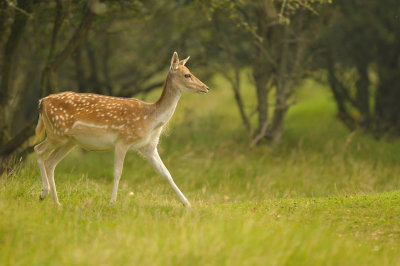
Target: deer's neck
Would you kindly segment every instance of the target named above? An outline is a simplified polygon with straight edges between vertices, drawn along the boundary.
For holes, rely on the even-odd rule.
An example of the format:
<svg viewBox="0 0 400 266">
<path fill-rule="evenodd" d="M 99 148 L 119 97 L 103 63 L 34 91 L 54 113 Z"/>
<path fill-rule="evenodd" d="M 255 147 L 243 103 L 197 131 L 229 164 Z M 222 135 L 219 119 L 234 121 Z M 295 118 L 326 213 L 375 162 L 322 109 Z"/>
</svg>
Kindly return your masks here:
<svg viewBox="0 0 400 266">
<path fill-rule="evenodd" d="M 163 125 L 169 121 L 172 116 L 174 112 L 181 95 L 181 93 L 178 88 L 174 87 L 171 78 L 169 73 L 164 84 L 162 94 L 161 96 L 155 104 L 155 108 L 156 108 L 155 112 L 156 118 L 155 117 L 156 124 L 160 124 Z"/>
</svg>

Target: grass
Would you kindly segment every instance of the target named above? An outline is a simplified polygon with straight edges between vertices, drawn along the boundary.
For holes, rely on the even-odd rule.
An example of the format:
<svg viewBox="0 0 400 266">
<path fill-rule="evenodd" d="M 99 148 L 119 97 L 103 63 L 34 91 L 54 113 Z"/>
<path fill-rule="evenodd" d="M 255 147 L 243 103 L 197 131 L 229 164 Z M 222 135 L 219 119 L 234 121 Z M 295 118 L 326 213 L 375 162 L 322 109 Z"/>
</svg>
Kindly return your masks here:
<svg viewBox="0 0 400 266">
<path fill-rule="evenodd" d="M 400 265 L 400 178 L 400 143 L 379 141 L 367 135 L 349 132 L 334 118 L 335 106 L 327 89 L 307 79 L 297 96 L 298 102 L 288 112 L 283 146 L 275 151 L 265 145 L 249 150 L 246 133 L 239 122 L 232 96 L 224 80 L 216 79 L 212 84 L 216 89 L 206 96 L 185 94 L 159 147 L 161 156 L 181 189 L 193 205 L 192 211 L 183 208 L 169 187 L 142 158 L 133 153 L 127 155 L 116 206 L 109 206 L 112 186 L 112 153 L 89 153 L 76 149 L 56 169 L 56 182 L 62 208 L 54 207 L 49 198 L 39 204 L 38 198 L 41 188 L 41 180 L 33 157 L 0 181 L 0 265 L 108 265 L 112 264 L 133 265 L 339 265 Z M 244 97 L 250 102 L 251 95 L 248 89 Z"/>
</svg>

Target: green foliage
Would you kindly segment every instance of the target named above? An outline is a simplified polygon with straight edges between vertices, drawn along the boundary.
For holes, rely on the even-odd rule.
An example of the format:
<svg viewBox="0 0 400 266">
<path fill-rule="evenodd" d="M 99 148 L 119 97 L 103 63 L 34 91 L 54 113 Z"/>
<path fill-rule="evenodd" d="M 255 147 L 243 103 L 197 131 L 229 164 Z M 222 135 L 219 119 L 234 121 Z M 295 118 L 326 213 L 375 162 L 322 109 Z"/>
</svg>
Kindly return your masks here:
<svg viewBox="0 0 400 266">
<path fill-rule="evenodd" d="M 316 12 L 312 8 L 314 1 L 217 1 L 203 1 L 203 9 L 211 21 L 212 29 L 208 52 L 213 54 L 217 59 L 212 66 L 229 80 L 243 122 L 249 133 L 250 145 L 252 146 L 265 140 L 270 141 L 273 146 L 277 146 L 281 143 L 284 130 L 284 118 L 292 102 L 291 96 L 298 86 L 305 73 L 309 51 L 307 47 L 313 38 L 308 30 L 312 24 L 307 11 Z M 251 66 L 254 86 L 256 102 L 255 106 L 248 105 L 242 98 L 243 91 L 240 86 L 240 69 Z M 257 115 L 257 123 L 253 122 L 249 113 Z M 325 1 L 316 1 L 320 4 Z"/>
<path fill-rule="evenodd" d="M 338 108 L 338 116 L 350 129 L 361 129 L 373 133 L 377 136 L 383 136 L 387 135 L 398 136 L 400 132 L 399 107 L 397 100 L 400 96 L 400 81 L 398 73 L 400 69 L 400 53 L 398 48 L 400 44 L 400 23 L 399 15 L 400 9 L 397 1 L 387 1 L 383 4 L 375 1 L 335 1 L 333 8 L 322 10 L 321 19 L 324 23 L 319 24 L 316 31 L 320 36 L 320 43 L 314 48 L 322 50 L 321 56 L 315 59 L 314 64 L 327 70 L 329 83 L 334 94 Z"/>
<path fill-rule="evenodd" d="M 38 99 L 55 92 L 66 91 L 89 92 L 115 96 L 130 97 L 141 93 L 146 94 L 152 90 L 162 86 L 172 53 L 176 50 L 198 59 L 198 65 L 204 64 L 200 59 L 205 50 L 199 49 L 201 37 L 193 38 L 200 23 L 182 23 L 182 21 L 206 21 L 196 11 L 193 4 L 181 5 L 180 1 L 25 1 L 17 1 L 18 7 L 7 1 L 0 1 L 0 10 L 5 16 L 0 18 L 0 47 L 3 51 L 0 55 L 1 70 L 0 75 L 0 161 L 0 173 L 7 166 L 7 162 L 13 155 L 20 157 L 33 150 L 27 141 L 33 134 L 37 116 Z"/>
</svg>

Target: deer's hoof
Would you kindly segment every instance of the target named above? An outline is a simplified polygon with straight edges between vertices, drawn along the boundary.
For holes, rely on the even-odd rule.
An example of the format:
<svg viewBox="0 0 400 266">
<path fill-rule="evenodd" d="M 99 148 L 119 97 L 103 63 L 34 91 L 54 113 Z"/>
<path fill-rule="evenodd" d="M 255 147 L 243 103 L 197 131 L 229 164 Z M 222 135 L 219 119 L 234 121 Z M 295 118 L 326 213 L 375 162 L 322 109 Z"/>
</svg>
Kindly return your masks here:
<svg viewBox="0 0 400 266">
<path fill-rule="evenodd" d="M 39 197 L 40 202 L 41 201 L 45 199 L 49 193 L 49 190 L 45 189 L 42 189 L 42 192 L 40 196 Z"/>
</svg>

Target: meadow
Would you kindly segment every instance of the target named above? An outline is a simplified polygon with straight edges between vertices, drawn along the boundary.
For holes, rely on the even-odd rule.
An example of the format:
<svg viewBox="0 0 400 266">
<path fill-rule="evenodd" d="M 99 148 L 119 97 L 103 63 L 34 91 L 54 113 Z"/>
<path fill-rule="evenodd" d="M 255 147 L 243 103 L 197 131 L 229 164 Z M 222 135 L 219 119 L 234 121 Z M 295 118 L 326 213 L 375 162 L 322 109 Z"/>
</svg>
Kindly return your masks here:
<svg viewBox="0 0 400 266">
<path fill-rule="evenodd" d="M 22 164 L 17 164 L 12 172 L 0 179 L 0 265 L 272 265 L 400 265 L 400 142 L 376 139 L 360 132 L 349 132 L 335 117 L 335 106 L 328 88 L 311 80 L 306 80 L 296 95 L 296 104 L 291 107 L 287 116 L 283 144 L 278 150 L 263 144 L 250 150 L 244 128 L 241 124 L 232 94 L 224 80 L 217 78 L 209 85 L 212 89 L 208 95 L 183 95 L 173 118 L 159 146 L 160 154 L 177 184 L 192 204 L 192 210 L 184 209 L 169 186 L 140 156 L 132 152 L 127 155 L 120 184 L 117 204 L 109 205 L 112 187 L 113 154 L 109 152 L 95 153 L 76 149 L 57 167 L 55 177 L 61 208 L 54 206 L 49 198 L 42 202 L 38 200 L 41 189 L 41 180 L 34 156 Z M 251 89 L 247 87 L 245 95 L 248 106 L 252 105 Z M 149 101 L 157 97 L 159 91 L 147 97 Z"/>
</svg>

